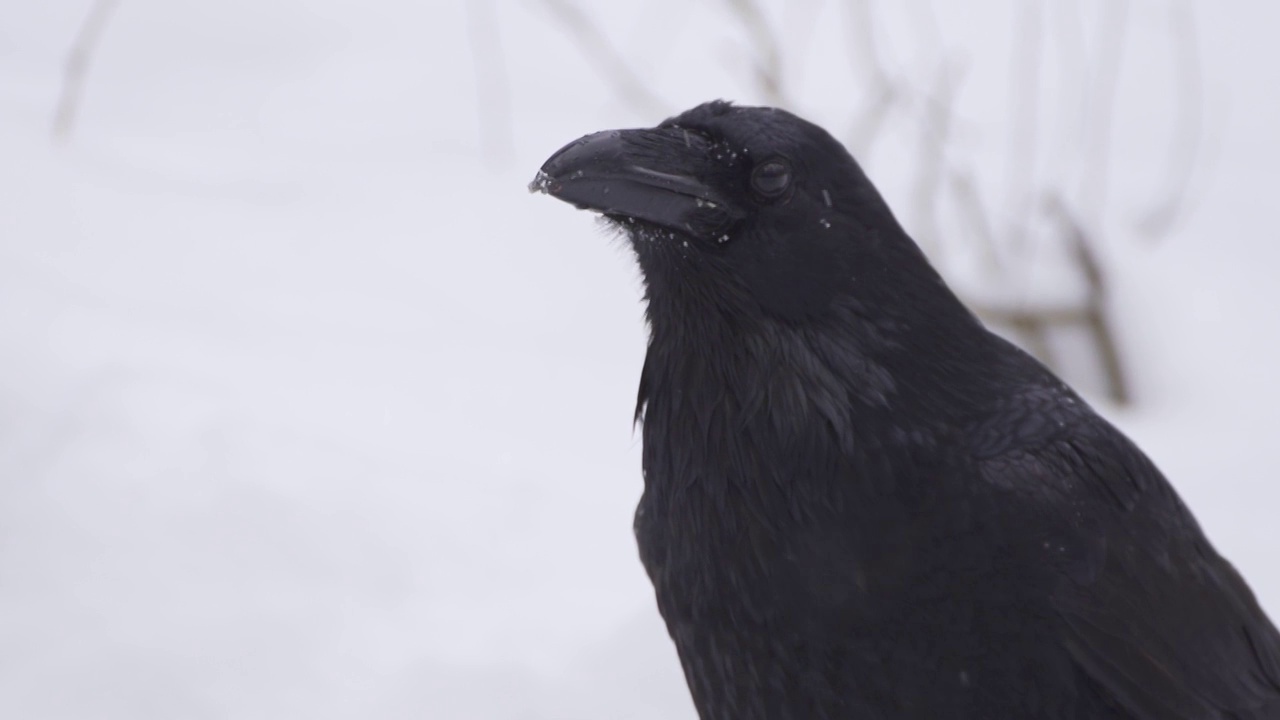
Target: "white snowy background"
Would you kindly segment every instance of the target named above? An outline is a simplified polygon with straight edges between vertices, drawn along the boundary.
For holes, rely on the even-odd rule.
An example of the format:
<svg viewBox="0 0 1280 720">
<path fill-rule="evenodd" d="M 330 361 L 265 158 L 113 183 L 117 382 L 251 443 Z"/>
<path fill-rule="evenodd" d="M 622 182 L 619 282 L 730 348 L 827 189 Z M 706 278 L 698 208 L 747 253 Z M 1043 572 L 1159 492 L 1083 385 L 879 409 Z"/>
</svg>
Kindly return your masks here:
<svg viewBox="0 0 1280 720">
<path fill-rule="evenodd" d="M 508 103 L 502 119 L 480 117 L 465 3 L 376 0 L 124 0 L 102 39 L 72 140 L 57 147 L 48 134 L 65 52 L 91 4 L 86 0 L 0 2 L 0 718 L 421 718 L 506 720 L 689 719 L 694 715 L 632 543 L 631 514 L 642 487 L 631 410 L 645 341 L 637 276 L 627 252 L 581 213 L 524 189 L 543 158 L 586 131 L 657 122 L 628 110 L 537 2 L 491 1 L 507 89 L 481 89 Z M 1121 239 L 1108 243 L 1122 351 L 1132 370 L 1137 403 L 1123 410 L 1097 404 L 1155 458 L 1273 615 L 1280 615 L 1277 447 L 1280 440 L 1280 235 L 1275 218 L 1280 162 L 1280 10 L 1268 2 L 1196 3 L 1205 89 L 1206 157 L 1189 219 L 1157 244 Z M 714 97 L 755 100 L 726 38 L 739 35 L 717 2 L 598 3 L 593 11 L 621 50 L 641 59 L 656 91 L 677 110 Z M 940 7 L 947 36 L 972 57 L 962 112 L 1000 127 L 990 87 L 1002 88 L 1011 0 Z M 1166 106 L 1143 94 L 1160 83 L 1139 32 L 1119 88 L 1129 119 L 1115 127 L 1119 192 L 1160 170 L 1143 163 Z M 822 19 L 812 55 L 795 72 L 807 115 L 834 118 L 852 95 L 840 47 Z M 866 162 L 895 205 L 898 159 L 891 147 Z M 1155 13 L 1156 0 L 1135 0 L 1136 13 Z"/>
</svg>

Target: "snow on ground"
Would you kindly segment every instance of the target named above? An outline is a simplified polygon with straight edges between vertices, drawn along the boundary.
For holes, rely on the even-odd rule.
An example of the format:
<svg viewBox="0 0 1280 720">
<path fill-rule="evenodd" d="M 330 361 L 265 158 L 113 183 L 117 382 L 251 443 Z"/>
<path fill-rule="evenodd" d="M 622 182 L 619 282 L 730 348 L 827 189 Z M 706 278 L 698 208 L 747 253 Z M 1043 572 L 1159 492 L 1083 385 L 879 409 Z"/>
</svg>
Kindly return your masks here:
<svg viewBox="0 0 1280 720">
<path fill-rule="evenodd" d="M 89 3 L 16 3 L 0 7 L 0 718 L 415 717 L 509 719 L 692 718 L 692 709 L 633 547 L 629 519 L 640 490 L 638 443 L 629 422 L 644 341 L 637 275 L 624 248 L 601 235 L 586 216 L 523 190 L 534 169 L 558 145 L 592 129 L 656 121 L 628 114 L 536 5 L 497 1 L 511 94 L 513 154 L 498 162 L 483 162 L 463 4 L 174 0 L 123 3 L 103 43 L 75 138 L 66 148 L 50 145 L 47 129 L 63 53 Z M 1280 58 L 1268 35 L 1276 11 L 1240 5 L 1201 19 L 1217 152 L 1192 220 L 1156 247 L 1124 242 L 1112 248 L 1125 350 L 1138 370 L 1139 406 L 1110 414 L 1153 455 L 1274 614 L 1280 614 L 1273 448 L 1280 417 L 1277 235 L 1270 217 L 1280 122 Z M 653 34 L 680 3 L 654 1 L 603 15 L 626 52 L 646 52 L 673 108 L 718 96 L 752 99 L 723 59 L 725 43 L 694 43 L 702 29 L 730 32 L 714 7 L 693 5 L 654 50 Z M 817 88 L 831 58 L 816 57 L 804 75 L 817 117 L 840 101 Z M 951 24 L 973 34 L 1008 11 L 994 0 Z M 867 162 L 892 177 L 893 155 Z"/>
</svg>

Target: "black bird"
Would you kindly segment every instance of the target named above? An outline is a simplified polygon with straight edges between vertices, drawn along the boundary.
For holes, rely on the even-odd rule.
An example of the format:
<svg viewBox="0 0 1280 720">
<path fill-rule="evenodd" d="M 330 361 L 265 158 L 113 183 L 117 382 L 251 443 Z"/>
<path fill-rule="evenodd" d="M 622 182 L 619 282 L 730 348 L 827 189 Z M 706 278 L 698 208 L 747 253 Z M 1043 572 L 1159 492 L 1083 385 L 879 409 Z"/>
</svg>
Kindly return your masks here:
<svg viewBox="0 0 1280 720">
<path fill-rule="evenodd" d="M 1233 566 L 1217 554 L 1178 495 L 1146 456 L 1041 364 L 984 328 L 939 278 L 850 154 L 828 132 L 785 111 L 711 102 L 648 129 L 602 132 L 582 138 L 551 156 L 530 188 L 600 213 L 627 232 L 644 277 L 650 338 L 639 390 L 645 488 L 634 522 L 641 555 L 702 720 L 1121 718 L 1137 720 L 1280 719 L 1280 637 Z"/>
</svg>

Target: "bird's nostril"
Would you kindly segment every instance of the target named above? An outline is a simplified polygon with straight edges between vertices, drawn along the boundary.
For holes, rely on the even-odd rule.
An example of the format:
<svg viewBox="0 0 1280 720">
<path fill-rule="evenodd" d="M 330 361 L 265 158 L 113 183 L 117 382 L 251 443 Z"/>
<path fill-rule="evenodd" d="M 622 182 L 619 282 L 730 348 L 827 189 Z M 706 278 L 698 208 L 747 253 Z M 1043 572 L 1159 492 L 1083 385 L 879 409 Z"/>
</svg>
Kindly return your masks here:
<svg viewBox="0 0 1280 720">
<path fill-rule="evenodd" d="M 528 185 L 528 191 L 531 193 L 539 193 L 552 194 L 558 189 L 558 185 L 552 177 L 543 171 L 539 171 L 535 177 Z"/>
</svg>

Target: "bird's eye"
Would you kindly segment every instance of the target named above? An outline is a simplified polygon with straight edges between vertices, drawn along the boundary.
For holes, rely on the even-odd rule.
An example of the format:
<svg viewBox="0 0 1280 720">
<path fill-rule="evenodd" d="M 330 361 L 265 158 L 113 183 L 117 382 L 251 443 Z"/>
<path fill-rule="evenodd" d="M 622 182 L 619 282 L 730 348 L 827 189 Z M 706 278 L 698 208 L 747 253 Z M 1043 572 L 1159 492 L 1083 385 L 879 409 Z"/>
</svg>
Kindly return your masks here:
<svg viewBox="0 0 1280 720">
<path fill-rule="evenodd" d="M 762 196 L 768 198 L 775 198 L 780 196 L 789 188 L 792 176 L 789 164 L 781 160 L 769 160 L 755 167 L 752 173 L 751 182 L 753 189 Z"/>
</svg>

